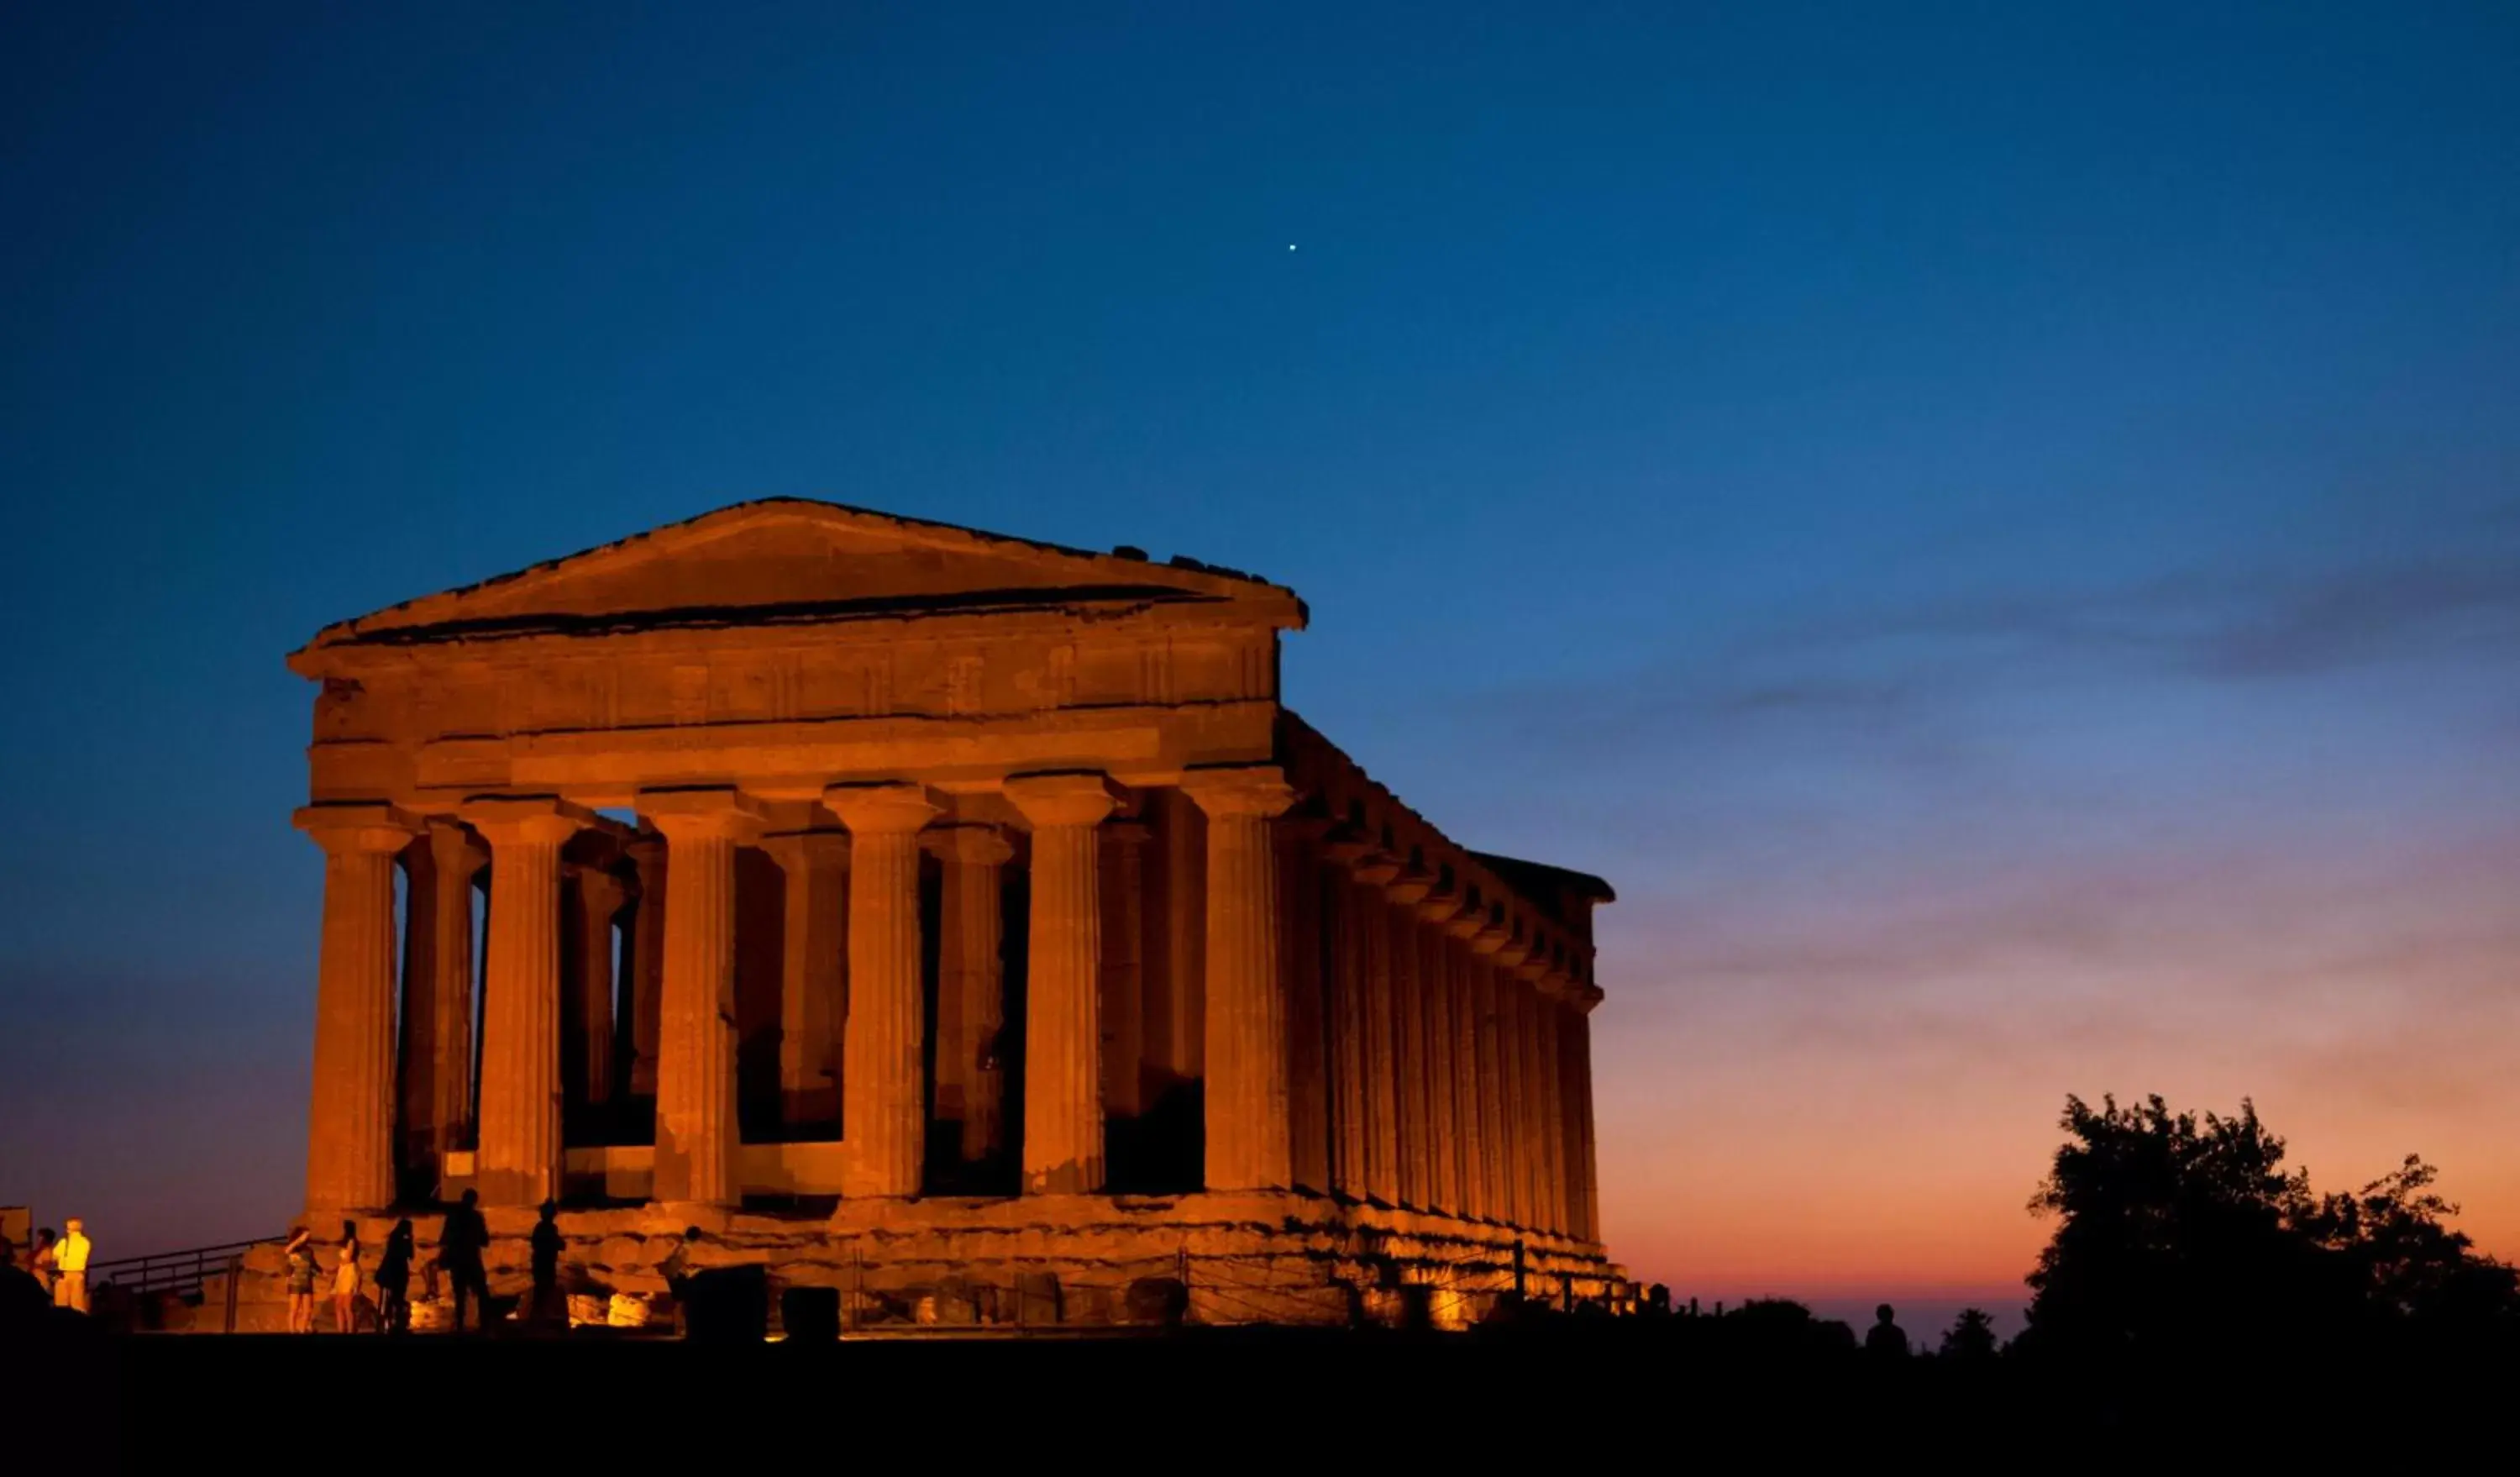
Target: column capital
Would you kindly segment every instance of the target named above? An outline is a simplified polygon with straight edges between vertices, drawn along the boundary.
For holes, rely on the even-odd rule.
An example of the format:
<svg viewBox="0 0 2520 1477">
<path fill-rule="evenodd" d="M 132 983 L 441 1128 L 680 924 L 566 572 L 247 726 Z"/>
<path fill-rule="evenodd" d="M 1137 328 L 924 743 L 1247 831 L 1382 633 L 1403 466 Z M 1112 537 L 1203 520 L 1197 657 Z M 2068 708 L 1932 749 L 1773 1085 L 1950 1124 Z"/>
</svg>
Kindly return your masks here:
<svg viewBox="0 0 2520 1477">
<path fill-rule="evenodd" d="M 793 872 L 799 866 L 810 868 L 844 864 L 851 855 L 850 834 L 839 828 L 783 831 L 760 836 L 757 845 L 777 861 L 784 871 Z"/>
<path fill-rule="evenodd" d="M 1266 764 L 1193 768 L 1184 773 L 1179 787 L 1210 817 L 1248 816 L 1266 819 L 1278 816 L 1293 804 L 1297 794 L 1278 765 Z"/>
<path fill-rule="evenodd" d="M 1418 899 L 1416 905 L 1419 918 L 1432 924 L 1443 925 L 1462 914 L 1466 906 L 1466 894 L 1459 888 L 1439 886 Z"/>
<path fill-rule="evenodd" d="M 1588 1015 L 1605 999 L 1604 993 L 1599 987 L 1587 983 L 1578 983 L 1568 997 L 1570 1006 L 1581 1014 Z"/>
<path fill-rule="evenodd" d="M 855 834 L 915 834 L 945 810 L 938 795 L 925 785 L 913 783 L 836 783 L 825 788 L 822 802 Z"/>
<path fill-rule="evenodd" d="M 468 879 L 488 863 L 488 851 L 481 838 L 455 819 L 447 817 L 429 817 L 426 823 L 426 833 L 421 842 L 429 849 L 431 862 L 443 876 Z"/>
<path fill-rule="evenodd" d="M 1094 826 L 1105 819 L 1118 804 L 1122 793 L 1104 775 L 1092 773 L 1061 773 L 1012 777 L 1004 783 L 1005 798 L 1034 827 Z"/>
<path fill-rule="evenodd" d="M 382 803 L 318 804 L 298 808 L 292 815 L 292 826 L 306 833 L 331 855 L 394 854 L 405 848 L 423 828 L 421 821 L 396 807 Z"/>
<path fill-rule="evenodd" d="M 588 867 L 578 870 L 574 880 L 589 911 L 608 917 L 628 903 L 631 896 L 630 886 L 624 879 L 604 869 Z"/>
<path fill-rule="evenodd" d="M 550 796 L 484 796 L 466 801 L 457 812 L 464 821 L 493 845 L 541 842 L 558 845 L 593 824 L 596 816 L 581 807 Z"/>
<path fill-rule="evenodd" d="M 1459 909 L 1443 921 L 1443 926 L 1450 935 L 1472 945 L 1488 926 L 1485 908 L 1470 908 L 1465 906 Z"/>
<path fill-rule="evenodd" d="M 1370 851 L 1347 863 L 1354 880 L 1361 884 L 1379 887 L 1386 886 L 1401 875 L 1404 866 L 1398 859 L 1378 851 Z"/>
<path fill-rule="evenodd" d="M 1383 883 L 1386 895 L 1394 904 L 1415 908 L 1433 892 L 1437 879 L 1434 873 L 1413 867 L 1403 869 L 1399 873 Z"/>
<path fill-rule="evenodd" d="M 757 838 L 762 823 L 762 809 L 756 800 L 730 786 L 640 790 L 636 797 L 637 813 L 666 838 L 669 850 L 675 840 L 723 837 L 741 842 Z"/>
<path fill-rule="evenodd" d="M 1002 866 L 1012 860 L 1013 848 L 996 827 L 980 824 L 958 824 L 928 829 L 921 835 L 925 849 L 942 860 L 973 865 Z"/>
<path fill-rule="evenodd" d="M 1327 818 L 1317 814 L 1295 813 L 1280 817 L 1277 824 L 1279 834 L 1283 838 L 1320 843 L 1330 836 L 1334 828 L 1333 823 Z"/>
<path fill-rule="evenodd" d="M 1477 954 L 1491 959 L 1500 963 L 1508 962 L 1499 957 L 1513 935 L 1508 922 L 1492 916 L 1484 920 L 1480 928 L 1469 937 L 1470 948 Z"/>
</svg>

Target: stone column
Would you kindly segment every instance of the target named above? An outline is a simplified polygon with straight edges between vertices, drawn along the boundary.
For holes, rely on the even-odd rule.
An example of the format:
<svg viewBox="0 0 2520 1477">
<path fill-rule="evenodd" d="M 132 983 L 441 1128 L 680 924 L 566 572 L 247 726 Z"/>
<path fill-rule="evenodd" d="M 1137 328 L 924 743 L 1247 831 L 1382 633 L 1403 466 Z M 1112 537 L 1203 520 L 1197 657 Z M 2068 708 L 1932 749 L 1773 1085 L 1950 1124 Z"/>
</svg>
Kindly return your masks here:
<svg viewBox="0 0 2520 1477">
<path fill-rule="evenodd" d="M 529 1206 L 558 1198 L 562 1186 L 563 1152 L 561 1117 L 560 847 L 593 820 L 589 814 L 564 802 L 541 797 L 477 799 L 463 806 L 462 816 L 490 844 L 493 898 L 488 919 L 482 1020 L 480 1103 L 476 1186 L 483 1204 Z"/>
<path fill-rule="evenodd" d="M 1400 873 L 1398 863 L 1377 853 L 1361 859 L 1350 868 L 1356 885 L 1347 900 L 1356 966 L 1363 989 L 1367 1197 L 1373 1203 L 1392 1207 L 1401 1204 L 1400 1073 L 1387 899 L 1382 888 Z"/>
<path fill-rule="evenodd" d="M 1428 874 L 1411 870 L 1386 885 L 1387 966 L 1392 982 L 1400 1160 L 1399 1190 L 1402 1204 L 1418 1211 L 1430 1208 L 1433 1176 L 1426 1020 L 1418 939 L 1417 903 L 1426 895 L 1434 879 Z"/>
<path fill-rule="evenodd" d="M 927 831 L 926 842 L 942 863 L 935 1103 L 936 1118 L 960 1125 L 959 1156 L 968 1164 L 989 1160 L 1004 1146 L 1004 1064 L 999 1055 L 1005 1021 L 1002 868 L 1014 854 L 1007 840 L 989 826 L 960 825 Z"/>
<path fill-rule="evenodd" d="M 1152 832 L 1143 822 L 1123 818 L 1101 827 L 1103 883 L 1102 890 L 1102 1041 L 1104 1104 L 1110 1116 L 1135 1119 L 1145 1111 L 1146 1010 L 1145 929 L 1145 850 Z"/>
<path fill-rule="evenodd" d="M 1189 771 L 1181 787 L 1206 815 L 1205 1185 L 1216 1190 L 1282 1189 L 1291 1184 L 1284 1001 L 1278 949 L 1279 888 L 1270 821 L 1290 806 L 1294 793 L 1276 765 Z"/>
<path fill-rule="evenodd" d="M 807 1135 L 836 1129 L 840 1116 L 839 1086 L 844 979 L 849 837 L 837 828 L 778 833 L 764 838 L 762 847 L 782 868 L 784 882 L 780 1059 L 782 1123 L 789 1132 Z"/>
<path fill-rule="evenodd" d="M 1322 843 L 1329 825 L 1316 816 L 1282 817 L 1275 825 L 1282 908 L 1281 961 L 1287 1028 L 1287 1062 L 1291 1177 L 1296 1187 L 1319 1193 L 1332 1188 L 1330 1087 L 1328 1006 L 1322 944 Z"/>
<path fill-rule="evenodd" d="M 732 1208 L 742 1200 L 735 1026 L 736 850 L 758 835 L 757 806 L 732 788 L 642 791 L 639 811 L 666 839 L 669 857 L 663 941 L 652 1202 L 681 1206 Z"/>
<path fill-rule="evenodd" d="M 1569 1134 L 1576 1185 L 1576 1231 L 1581 1239 L 1598 1244 L 1602 1240 L 1599 1214 L 1589 1016 L 1603 997 L 1599 988 L 1582 982 L 1571 996 L 1569 1013 L 1564 1017 L 1566 1058 L 1572 1081 L 1570 1094 L 1574 1122 Z"/>
<path fill-rule="evenodd" d="M 1563 1085 L 1559 1042 L 1560 1007 L 1551 982 L 1543 981 L 1536 996 L 1535 1046 L 1541 1086 L 1536 1126 L 1540 1129 L 1543 1223 L 1546 1229 L 1562 1235 L 1570 1231 L 1569 1203 L 1564 1147 Z"/>
<path fill-rule="evenodd" d="M 1523 1007 L 1521 983 L 1513 968 L 1526 952 L 1512 941 L 1508 931 L 1491 957 L 1496 997 L 1502 1124 L 1500 1166 L 1505 1178 L 1503 1199 L 1507 1225 L 1527 1229 L 1533 1226 L 1532 1215 L 1524 1042 L 1528 1021 Z"/>
<path fill-rule="evenodd" d="M 635 867 L 639 884 L 639 898 L 632 923 L 630 959 L 631 980 L 630 1059 L 628 1091 L 633 1097 L 652 1099 L 656 1092 L 663 992 L 664 923 L 669 873 L 666 842 L 662 834 L 643 831 L 624 848 Z"/>
<path fill-rule="evenodd" d="M 1459 1072 L 1455 1058 L 1455 1031 L 1449 940 L 1443 926 L 1462 908 L 1464 900 L 1457 890 L 1432 891 L 1417 904 L 1418 925 L 1415 929 L 1426 1045 L 1425 1062 L 1428 1096 L 1428 1137 L 1431 1152 L 1430 1206 L 1452 1216 L 1465 1215 L 1462 1163 L 1462 1134 L 1458 1112 Z"/>
<path fill-rule="evenodd" d="M 568 931 L 564 939 L 563 962 L 566 977 L 562 1002 L 562 1078 L 564 1141 L 572 1138 L 603 1142 L 613 1095 L 614 1038 L 614 918 L 629 899 L 624 881 L 594 866 L 575 868 L 562 901 Z"/>
<path fill-rule="evenodd" d="M 1488 1219 L 1490 1200 L 1485 1170 L 1485 1131 L 1482 1124 L 1479 1027 L 1473 979 L 1475 961 L 1465 941 L 1481 927 L 1477 913 L 1463 910 L 1446 922 L 1441 931 L 1454 1031 L 1455 1092 L 1456 1125 L 1460 1135 L 1461 1215 L 1472 1219 Z"/>
<path fill-rule="evenodd" d="M 1026 1194 L 1085 1193 L 1101 1188 L 1104 1178 L 1101 1000 L 1102 986 L 1100 825 L 1119 799 L 1108 781 L 1098 775 L 1049 775 L 1012 778 L 1004 786 L 1008 800 L 1031 826 L 1030 919 L 1027 951 L 1025 1081 L 1022 1178 Z"/>
<path fill-rule="evenodd" d="M 395 935 L 393 859 L 412 839 L 414 823 L 387 805 L 301 807 L 293 822 L 323 848 L 326 860 L 307 1169 L 307 1205 L 311 1208 L 350 1210 L 382 1209 L 393 1203 Z"/>
<path fill-rule="evenodd" d="M 1507 1052 L 1502 1049 L 1507 1025 L 1492 958 L 1483 948 L 1487 936 L 1483 933 L 1471 944 L 1470 965 L 1480 1104 L 1481 1180 L 1485 1187 L 1485 1218 L 1500 1225 L 1511 1225 L 1513 1208 L 1510 1172 L 1510 1125 L 1506 1076 Z"/>
<path fill-rule="evenodd" d="M 415 1188 L 432 1191 L 442 1174 L 443 1155 L 466 1139 L 472 1124 L 474 923 L 472 905 L 474 877 L 488 858 L 477 839 L 453 821 L 428 821 L 425 834 L 404 849 L 407 879 L 401 1064 L 401 1104 L 405 1166 L 415 1171 Z"/>
<path fill-rule="evenodd" d="M 1157 933 L 1161 954 L 1159 977 L 1150 982 L 1147 1004 L 1147 1051 L 1151 1065 L 1173 1083 L 1192 1081 L 1201 1075 L 1204 1041 L 1205 845 L 1203 821 L 1197 808 L 1182 791 L 1157 789 L 1150 796 L 1150 812 L 1161 820 L 1159 894 L 1162 906 Z"/>
<path fill-rule="evenodd" d="M 1539 1201 L 1539 1137 L 1535 1125 L 1539 1090 L 1535 1057 L 1536 1014 L 1531 991 L 1516 969 L 1509 966 L 1499 971 L 1500 999 L 1511 1002 L 1507 1008 L 1508 1084 L 1512 1097 L 1509 1105 L 1515 1224 L 1528 1230 L 1541 1229 L 1542 1213 Z"/>
<path fill-rule="evenodd" d="M 1368 1083 L 1367 985 L 1361 964 L 1356 884 L 1341 875 L 1324 888 L 1322 926 L 1328 938 L 1329 1068 L 1331 1081 L 1332 1192 L 1352 1202 L 1369 1198 L 1370 1090 Z M 1365 850 L 1351 838 L 1332 839 L 1324 850 L 1331 865 L 1352 868 Z"/>
<path fill-rule="evenodd" d="M 824 801 L 852 832 L 848 928 L 848 1017 L 844 1031 L 843 1134 L 848 1145 L 842 1191 L 852 1197 L 910 1197 L 920 1193 L 924 1155 L 923 1015 L 919 880 L 920 831 L 942 810 L 926 787 L 909 783 L 832 786 Z"/>
</svg>

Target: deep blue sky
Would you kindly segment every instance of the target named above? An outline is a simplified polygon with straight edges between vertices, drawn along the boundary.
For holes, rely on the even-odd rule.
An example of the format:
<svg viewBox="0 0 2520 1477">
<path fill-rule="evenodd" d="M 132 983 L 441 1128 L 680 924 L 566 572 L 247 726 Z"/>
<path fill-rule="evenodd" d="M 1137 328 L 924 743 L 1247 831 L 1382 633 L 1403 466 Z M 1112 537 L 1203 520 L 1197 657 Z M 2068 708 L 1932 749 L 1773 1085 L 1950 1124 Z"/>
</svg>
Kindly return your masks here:
<svg viewBox="0 0 2520 1477">
<path fill-rule="evenodd" d="M 2513 1121 L 2520 783 L 2520 14 L 2507 6 L 1295 7 L 364 7 L 16 8 L 0 25 L 0 463 L 10 846 L 0 850 L 0 1198 L 85 1206 L 121 1250 L 271 1229 L 296 1192 L 320 860 L 291 829 L 311 695 L 280 658 L 325 622 L 752 496 L 806 494 L 1058 541 L 1190 553 L 1293 584 L 1316 616 L 1286 656 L 1291 700 L 1461 839 L 1607 873 L 1602 1114 L 1615 1247 L 1683 1289 L 2005 1282 L 2040 1231 L 2019 1217 L 2063 1092 L 2172 1090 L 2225 1107 L 2247 1092 L 2339 1183 L 2427 1147 L 2506 1253 L 2520 1250 L 2520 1158 L 2476 1124 Z"/>
</svg>

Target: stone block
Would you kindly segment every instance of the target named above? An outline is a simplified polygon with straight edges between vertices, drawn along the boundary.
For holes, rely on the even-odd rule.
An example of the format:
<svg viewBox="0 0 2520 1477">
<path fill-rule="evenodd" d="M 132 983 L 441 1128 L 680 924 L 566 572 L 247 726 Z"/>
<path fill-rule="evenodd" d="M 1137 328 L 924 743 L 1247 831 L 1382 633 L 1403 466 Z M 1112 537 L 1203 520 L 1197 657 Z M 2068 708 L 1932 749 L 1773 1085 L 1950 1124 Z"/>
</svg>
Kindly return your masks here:
<svg viewBox="0 0 2520 1477">
<path fill-rule="evenodd" d="M 1016 1279 L 1016 1322 L 1027 1325 L 1052 1325 L 1061 1321 L 1061 1283 L 1057 1274 L 1045 1272 L 1024 1272 Z"/>
<path fill-rule="evenodd" d="M 1126 1320 L 1133 1323 L 1177 1327 L 1186 1316 L 1189 1304 L 1188 1289 L 1177 1277 L 1138 1277 L 1127 1284 L 1123 1304 Z"/>
</svg>

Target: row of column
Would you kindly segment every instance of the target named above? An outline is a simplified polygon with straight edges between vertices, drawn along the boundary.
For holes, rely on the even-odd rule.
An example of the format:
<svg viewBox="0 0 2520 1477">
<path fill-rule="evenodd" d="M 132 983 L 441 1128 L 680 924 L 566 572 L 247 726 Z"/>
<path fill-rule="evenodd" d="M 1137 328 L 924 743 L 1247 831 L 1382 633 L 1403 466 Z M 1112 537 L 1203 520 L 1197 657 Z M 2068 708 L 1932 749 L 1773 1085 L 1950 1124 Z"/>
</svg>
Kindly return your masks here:
<svg viewBox="0 0 2520 1477">
<path fill-rule="evenodd" d="M 1293 796 L 1277 769 L 1192 771 L 1180 786 L 1206 816 L 1200 1038 L 1208 1189 L 1316 1187 L 1365 1201 L 1598 1239 L 1587 1019 L 1598 993 L 1539 964 L 1525 942 L 1456 889 L 1372 849 L 1276 823 Z M 824 803 L 847 829 L 764 837 L 758 809 L 733 788 L 650 791 L 639 800 L 664 854 L 640 858 L 643 885 L 662 884 L 664 908 L 639 910 L 637 958 L 662 958 L 658 1009 L 638 1011 L 639 1062 L 655 1062 L 655 1200 L 726 1205 L 739 1199 L 735 1005 L 735 855 L 739 845 L 765 845 L 788 872 L 781 1080 L 791 1095 L 820 1091 L 836 1041 L 848 1196 L 915 1195 L 927 1158 L 919 861 L 922 843 L 943 861 L 935 1112 L 964 1123 L 967 1159 L 1001 1149 L 1003 1073 L 988 1059 L 1002 1029 L 1000 873 L 1012 849 L 989 827 L 933 825 L 943 810 L 920 784 L 833 785 Z M 1120 793 L 1101 775 L 1011 778 L 1004 792 L 1032 832 L 1021 1175 L 1026 1193 L 1084 1193 L 1103 1186 L 1105 1099 L 1128 1109 L 1137 1086 L 1134 1042 L 1182 1031 L 1184 1019 L 1102 1018 L 1111 978 L 1135 978 L 1139 825 L 1108 822 Z M 499 890 L 486 940 L 476 1186 L 488 1203 L 531 1204 L 561 1188 L 563 1024 L 562 1008 L 560 851 L 593 817 L 551 798 L 495 798 L 466 804 L 460 816 L 486 844 Z M 308 1204 L 376 1208 L 391 1202 L 394 1068 L 393 858 L 412 843 L 416 822 L 382 805 L 308 807 L 297 821 L 326 847 L 327 869 Z M 484 859 L 461 829 L 429 828 L 432 887 L 463 889 L 462 911 L 413 900 L 413 967 L 470 966 L 470 880 Z M 464 1047 L 462 992 L 439 991 L 408 1023 L 407 1055 Z M 418 1089 L 437 1125 L 461 1120 L 464 1074 L 431 1072 Z M 1330 862 L 1319 899 L 1288 897 L 1282 853 Z M 1104 846 L 1115 847 L 1118 897 L 1103 898 Z M 840 1030 L 839 939 L 845 934 L 847 1029 Z M 1286 955 L 1290 917 L 1319 931 Z"/>
<path fill-rule="evenodd" d="M 638 810 L 665 839 L 661 990 L 656 1024 L 654 1200 L 727 1206 L 739 1198 L 734 977 L 736 847 L 762 840 L 759 809 L 732 788 L 642 792 Z M 847 1015 L 841 1068 L 847 1196 L 908 1196 L 920 1191 L 926 1122 L 919 870 L 921 835 L 943 811 L 923 785 L 833 785 L 824 801 L 846 828 Z M 486 844 L 499 890 L 485 944 L 475 1186 L 487 1204 L 532 1204 L 559 1194 L 562 1170 L 560 849 L 594 818 L 567 803 L 541 797 L 473 800 L 459 816 Z M 309 1206 L 373 1208 L 392 1203 L 395 1087 L 393 865 L 421 826 L 383 804 L 303 808 L 295 818 L 328 854 L 307 1184 Z M 1103 1183 L 1100 826 L 1119 797 L 1101 775 L 1048 775 L 1008 780 L 1005 793 L 1033 832 L 1022 1175 L 1027 1193 L 1077 1193 Z M 1283 1012 L 1276 978 L 1276 880 L 1267 825 L 1292 798 L 1278 770 L 1195 772 L 1181 786 L 1208 814 L 1205 1045 L 1209 1188 L 1278 1187 L 1288 1184 Z M 992 831 L 947 831 L 947 935 L 940 943 L 952 1010 L 941 1023 L 939 1088 L 963 1094 L 966 1122 L 995 1126 L 998 1075 L 973 1060 L 998 1035 L 997 871 L 1010 852 Z M 454 910 L 431 907 L 424 940 L 433 968 L 469 942 L 439 922 Z M 477 863 L 453 842 L 433 885 L 467 887 Z M 431 1041 L 406 1046 L 438 1052 L 469 1023 L 427 1012 Z M 832 1034 L 816 1022 L 796 1020 L 796 1051 Z M 788 927 L 814 928 L 810 881 Z M 788 989 L 791 1012 L 835 990 Z M 436 1122 L 456 1121 L 460 1105 L 432 1102 Z M 431 1095 L 463 1090 L 435 1072 Z M 987 1126 L 965 1152 L 986 1151 Z"/>
<path fill-rule="evenodd" d="M 1597 1239 L 1587 1012 L 1599 995 L 1538 962 L 1530 945 L 1462 892 L 1363 843 L 1332 841 L 1324 849 L 1331 864 L 1326 895 L 1333 1130 L 1329 1145 L 1331 1187 L 1350 1198 Z"/>
</svg>

